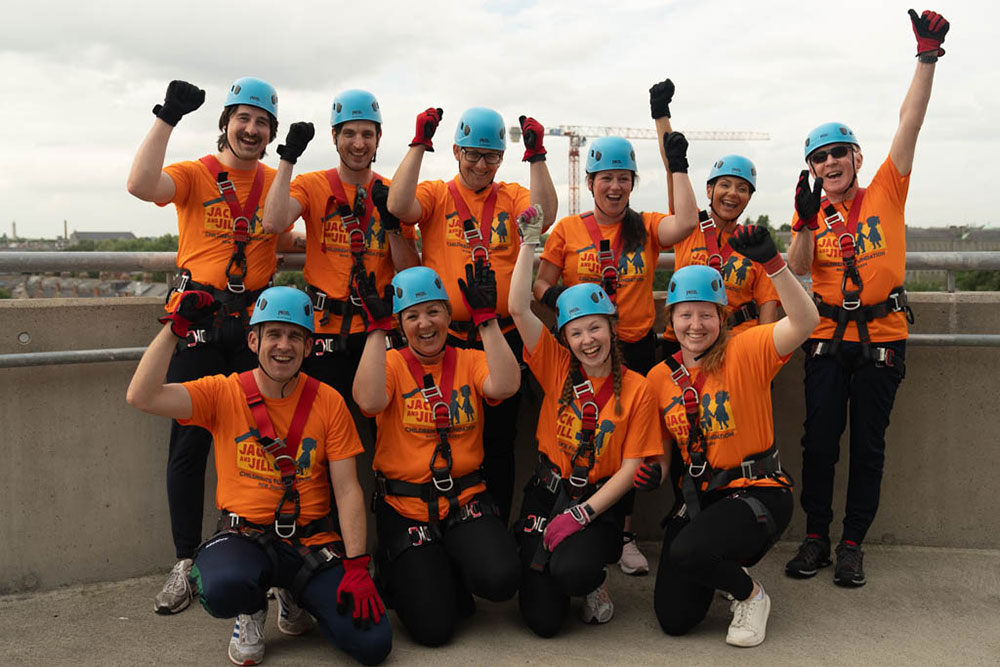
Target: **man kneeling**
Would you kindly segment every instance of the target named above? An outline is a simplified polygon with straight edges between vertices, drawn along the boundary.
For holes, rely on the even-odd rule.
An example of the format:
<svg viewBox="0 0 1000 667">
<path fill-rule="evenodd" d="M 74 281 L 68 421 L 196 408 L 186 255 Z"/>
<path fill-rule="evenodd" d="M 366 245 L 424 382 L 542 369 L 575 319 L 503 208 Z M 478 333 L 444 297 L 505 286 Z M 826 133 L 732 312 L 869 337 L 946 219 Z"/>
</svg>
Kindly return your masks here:
<svg viewBox="0 0 1000 667">
<path fill-rule="evenodd" d="M 316 619 L 325 637 L 364 665 L 381 663 L 391 650 L 392 631 L 382 602 L 369 575 L 363 493 L 357 478 L 355 457 L 364 450 L 343 399 L 334 389 L 299 372 L 303 361 L 312 348 L 313 316 L 309 297 L 295 288 L 275 287 L 261 293 L 249 322 L 248 346 L 258 359 L 258 368 L 239 374 L 207 376 L 187 383 L 162 383 L 175 345 L 186 338 L 189 326 L 211 317 L 217 306 L 206 292 L 185 292 L 173 314 L 161 318 L 165 325 L 145 352 L 128 387 L 127 402 L 140 410 L 206 428 L 213 436 L 218 480 L 216 502 L 221 512 L 219 532 L 200 547 L 189 578 L 205 609 L 214 617 L 237 618 L 228 656 L 237 665 L 260 664 L 264 653 L 263 628 L 267 612 L 267 591 L 271 586 L 284 589 Z M 336 515 L 331 512 L 327 464 L 336 502 Z"/>
</svg>

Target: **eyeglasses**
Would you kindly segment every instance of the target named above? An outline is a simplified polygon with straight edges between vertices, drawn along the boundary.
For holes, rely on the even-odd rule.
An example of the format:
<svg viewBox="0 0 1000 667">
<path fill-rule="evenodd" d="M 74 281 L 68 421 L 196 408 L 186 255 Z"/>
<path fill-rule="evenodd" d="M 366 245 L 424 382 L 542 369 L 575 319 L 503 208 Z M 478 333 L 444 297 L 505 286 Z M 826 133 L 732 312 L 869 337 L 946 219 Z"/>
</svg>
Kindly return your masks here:
<svg viewBox="0 0 1000 667">
<path fill-rule="evenodd" d="M 473 150 L 462 148 L 461 152 L 465 160 L 471 164 L 476 164 L 481 159 L 485 161 L 487 165 L 496 165 L 500 163 L 502 159 L 502 154 L 498 152 L 485 153 Z"/>
<path fill-rule="evenodd" d="M 843 145 L 835 146 L 828 150 L 819 150 L 809 155 L 809 161 L 814 164 L 818 165 L 826 162 L 828 156 L 831 156 L 835 159 L 840 159 L 845 157 L 850 150 L 850 147 Z"/>
</svg>

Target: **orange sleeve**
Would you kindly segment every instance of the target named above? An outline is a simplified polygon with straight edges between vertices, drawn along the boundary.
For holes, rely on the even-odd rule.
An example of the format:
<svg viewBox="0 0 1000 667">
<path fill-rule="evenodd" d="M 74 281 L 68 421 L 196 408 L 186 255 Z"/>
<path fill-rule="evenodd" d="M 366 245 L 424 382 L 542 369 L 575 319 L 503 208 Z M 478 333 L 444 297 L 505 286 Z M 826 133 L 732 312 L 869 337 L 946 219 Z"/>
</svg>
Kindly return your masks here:
<svg viewBox="0 0 1000 667">
<path fill-rule="evenodd" d="M 629 410 L 628 428 L 624 440 L 623 458 L 642 458 L 650 456 L 659 456 L 664 454 L 662 433 L 656 426 L 657 422 L 663 423 L 658 417 L 658 412 L 655 398 L 645 379 L 640 377 L 642 381 Z"/>
<path fill-rule="evenodd" d="M 215 427 L 216 419 L 218 412 L 218 399 L 222 390 L 222 384 L 225 379 L 222 375 L 204 376 L 192 381 L 181 383 L 189 393 L 192 403 L 192 414 L 190 418 L 182 420 L 177 420 L 178 424 L 200 426 L 210 431 Z"/>
<path fill-rule="evenodd" d="M 530 352 L 525 347 L 523 351 L 523 358 L 546 393 L 555 392 L 557 400 L 562 388 L 569 365 L 569 350 L 559 343 L 548 329 L 543 327 L 534 350 Z"/>
<path fill-rule="evenodd" d="M 897 207 L 896 212 L 901 216 L 903 215 L 910 181 L 910 175 L 903 176 L 899 172 L 891 157 L 887 157 L 876 173 L 871 184 L 883 187 Z"/>
<path fill-rule="evenodd" d="M 564 227 L 561 223 L 567 218 L 563 218 L 551 229 L 540 258 L 562 269 L 565 267 L 565 244 Z"/>
<path fill-rule="evenodd" d="M 175 187 L 175 192 L 173 197 L 170 201 L 157 205 L 164 206 L 172 203 L 178 206 L 182 206 L 186 204 L 192 188 L 191 183 L 191 168 L 195 165 L 191 162 L 172 163 L 162 170 L 173 180 Z"/>
<path fill-rule="evenodd" d="M 426 181 L 420 182 L 417 186 L 415 196 L 421 208 L 421 216 L 416 222 L 410 224 L 419 224 L 428 221 L 433 217 L 438 197 L 438 189 L 444 185 L 443 181 L 437 181 Z"/>
</svg>

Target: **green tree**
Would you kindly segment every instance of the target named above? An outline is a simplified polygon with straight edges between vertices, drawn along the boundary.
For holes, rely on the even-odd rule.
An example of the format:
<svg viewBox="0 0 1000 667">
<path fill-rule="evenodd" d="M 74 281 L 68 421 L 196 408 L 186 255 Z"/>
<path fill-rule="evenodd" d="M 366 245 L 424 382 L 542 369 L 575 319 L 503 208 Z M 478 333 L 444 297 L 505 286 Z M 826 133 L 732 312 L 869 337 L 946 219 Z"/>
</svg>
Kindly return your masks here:
<svg viewBox="0 0 1000 667">
<path fill-rule="evenodd" d="M 302 273 L 297 271 L 282 271 L 275 274 L 274 283 L 277 286 L 289 286 L 296 287 L 304 291 L 306 288 L 306 284 L 305 279 Z"/>
<path fill-rule="evenodd" d="M 986 270 L 972 270 L 970 271 L 960 271 L 956 272 L 955 279 L 957 289 L 964 291 L 1000 291 L 1000 271 Z"/>
<path fill-rule="evenodd" d="M 747 223 L 767 228 L 779 252 L 784 252 L 788 249 L 785 244 L 777 235 L 770 222 L 770 217 L 766 214 L 761 214 L 754 220 L 749 218 Z"/>
</svg>

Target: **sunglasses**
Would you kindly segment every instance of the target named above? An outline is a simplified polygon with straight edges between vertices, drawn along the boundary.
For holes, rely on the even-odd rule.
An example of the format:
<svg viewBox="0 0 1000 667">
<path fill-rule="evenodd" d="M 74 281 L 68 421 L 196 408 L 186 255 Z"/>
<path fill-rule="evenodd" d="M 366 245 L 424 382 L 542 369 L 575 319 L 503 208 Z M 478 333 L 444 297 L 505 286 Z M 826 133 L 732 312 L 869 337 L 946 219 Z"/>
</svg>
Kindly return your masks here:
<svg viewBox="0 0 1000 667">
<path fill-rule="evenodd" d="M 500 163 L 502 159 L 502 154 L 493 152 L 489 153 L 484 153 L 477 151 L 462 148 L 462 154 L 466 161 L 471 164 L 477 164 L 481 158 L 485 161 L 487 165 L 496 165 Z"/>
<path fill-rule="evenodd" d="M 809 156 L 809 161 L 814 164 L 818 165 L 826 162 L 828 156 L 831 156 L 835 159 L 839 159 L 843 158 L 849 153 L 850 149 L 848 146 L 840 145 L 827 150 L 818 150 Z"/>
</svg>

